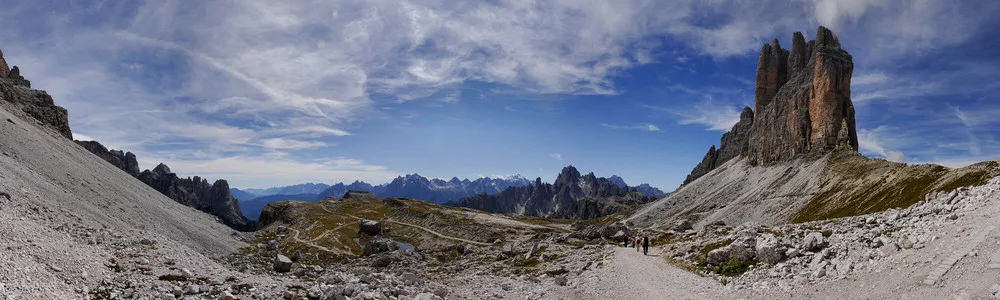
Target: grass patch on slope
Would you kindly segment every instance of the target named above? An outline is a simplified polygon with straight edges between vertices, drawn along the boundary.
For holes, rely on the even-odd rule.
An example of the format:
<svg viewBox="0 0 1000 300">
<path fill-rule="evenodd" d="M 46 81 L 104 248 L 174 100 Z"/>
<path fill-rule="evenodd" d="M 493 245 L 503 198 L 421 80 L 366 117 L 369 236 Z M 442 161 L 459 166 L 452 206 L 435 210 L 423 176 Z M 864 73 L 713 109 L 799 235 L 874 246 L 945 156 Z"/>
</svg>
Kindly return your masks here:
<svg viewBox="0 0 1000 300">
<path fill-rule="evenodd" d="M 826 178 L 836 183 L 825 183 L 820 192 L 811 199 L 789 220 L 793 223 L 799 223 L 860 215 L 879 212 L 894 208 L 905 208 L 924 200 L 929 193 L 940 191 L 949 192 L 961 187 L 984 185 L 989 179 L 1000 173 L 1000 162 L 986 162 L 959 169 L 951 169 L 936 165 L 909 165 L 855 155 L 834 154 L 826 171 Z"/>
</svg>

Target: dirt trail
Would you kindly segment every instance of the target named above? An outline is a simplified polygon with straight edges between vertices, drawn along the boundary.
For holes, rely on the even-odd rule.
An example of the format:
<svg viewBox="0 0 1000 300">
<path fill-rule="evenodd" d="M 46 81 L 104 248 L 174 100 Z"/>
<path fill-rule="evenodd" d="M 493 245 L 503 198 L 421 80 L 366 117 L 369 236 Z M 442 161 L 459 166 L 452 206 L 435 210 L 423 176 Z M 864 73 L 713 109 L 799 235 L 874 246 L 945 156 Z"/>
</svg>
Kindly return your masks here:
<svg viewBox="0 0 1000 300">
<path fill-rule="evenodd" d="M 416 228 L 432 234 L 440 238 L 452 240 L 472 244 L 482 246 L 491 246 L 492 244 L 454 237 L 448 236 L 442 234 L 427 228 L 417 225 L 401 222 L 389 220 L 384 221 L 386 222 Z"/>
<path fill-rule="evenodd" d="M 292 238 L 296 241 L 318 249 L 327 252 L 332 253 L 352 255 L 354 254 L 341 250 L 337 249 L 335 250 L 327 248 L 323 246 L 317 245 L 310 241 L 304 240 L 299 237 L 300 231 L 296 229 L 292 228 L 287 229 L 294 232 Z M 324 232 L 323 235 L 324 235 L 328 232 Z"/>
<path fill-rule="evenodd" d="M 726 295 L 722 285 L 711 279 L 702 277 L 678 268 L 666 262 L 657 248 L 651 248 L 648 256 L 636 252 L 634 248 L 616 247 L 612 258 L 605 266 L 596 268 L 583 274 L 572 286 L 565 297 L 576 299 L 729 299 L 732 295 Z"/>
<path fill-rule="evenodd" d="M 407 226 L 419 229 L 432 234 L 440 238 L 472 244 L 482 246 L 490 246 L 493 244 L 464 239 L 455 237 L 447 236 L 435 231 L 428 228 L 413 224 L 402 222 L 390 220 L 384 220 L 384 222 L 392 223 L 400 225 Z M 329 213 L 337 215 L 345 216 L 360 220 L 366 220 L 363 218 L 352 215 L 338 213 L 331 211 L 325 207 L 322 207 L 323 210 Z"/>
</svg>

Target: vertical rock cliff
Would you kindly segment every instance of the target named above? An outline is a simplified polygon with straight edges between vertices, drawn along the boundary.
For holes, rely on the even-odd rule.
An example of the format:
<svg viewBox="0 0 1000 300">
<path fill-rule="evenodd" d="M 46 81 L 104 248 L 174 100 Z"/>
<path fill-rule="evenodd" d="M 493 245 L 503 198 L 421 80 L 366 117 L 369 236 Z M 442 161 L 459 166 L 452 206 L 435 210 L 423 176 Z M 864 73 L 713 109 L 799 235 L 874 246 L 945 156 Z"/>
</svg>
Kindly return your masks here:
<svg viewBox="0 0 1000 300">
<path fill-rule="evenodd" d="M 754 109 L 745 108 L 739 121 L 730 132 L 724 134 L 717 151 L 714 145 L 686 179 L 684 184 L 690 183 L 735 157 L 746 157 L 751 164 L 768 164 L 790 159 L 798 155 L 810 153 L 822 153 L 838 150 L 858 151 L 858 143 L 854 107 L 850 97 L 850 86 L 854 63 L 850 54 L 842 48 L 836 36 L 827 28 L 819 26 L 815 39 L 807 42 L 799 31 L 793 34 L 791 51 L 783 49 L 777 40 L 763 46 L 758 61 L 754 99 Z"/>
</svg>

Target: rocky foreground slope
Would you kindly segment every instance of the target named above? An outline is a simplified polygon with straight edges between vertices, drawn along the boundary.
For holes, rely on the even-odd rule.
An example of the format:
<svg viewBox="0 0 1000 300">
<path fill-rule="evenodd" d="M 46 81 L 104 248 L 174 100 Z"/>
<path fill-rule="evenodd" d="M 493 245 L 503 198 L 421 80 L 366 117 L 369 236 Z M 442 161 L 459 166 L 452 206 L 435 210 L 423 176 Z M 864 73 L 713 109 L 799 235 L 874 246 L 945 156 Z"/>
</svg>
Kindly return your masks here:
<svg viewBox="0 0 1000 300">
<path fill-rule="evenodd" d="M 658 237 L 665 240 L 664 253 L 670 263 L 715 279 L 733 296 L 767 299 L 794 298 L 863 299 L 904 298 L 923 299 L 996 299 L 1000 290 L 997 277 L 1000 272 L 1000 239 L 996 229 L 1000 204 L 996 200 L 1000 195 L 1000 176 L 981 186 L 929 194 L 927 198 L 908 208 L 827 220 L 776 226 L 749 223 L 731 227 L 720 223 L 695 230 L 689 228 L 675 228 Z"/>
</svg>

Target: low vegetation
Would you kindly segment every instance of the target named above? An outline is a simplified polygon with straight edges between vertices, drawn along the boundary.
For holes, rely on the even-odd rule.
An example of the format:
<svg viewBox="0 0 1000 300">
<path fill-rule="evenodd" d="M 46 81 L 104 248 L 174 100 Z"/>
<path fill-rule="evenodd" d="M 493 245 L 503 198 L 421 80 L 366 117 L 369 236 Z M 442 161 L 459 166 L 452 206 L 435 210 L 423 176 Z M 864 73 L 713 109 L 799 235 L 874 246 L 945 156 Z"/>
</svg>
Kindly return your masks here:
<svg viewBox="0 0 1000 300">
<path fill-rule="evenodd" d="M 854 154 L 834 154 L 826 171 L 828 180 L 821 188 L 820 192 L 807 202 L 789 221 L 799 223 L 873 213 L 895 208 L 905 208 L 924 200 L 927 195 L 933 192 L 950 192 L 958 188 L 984 185 L 990 179 L 1000 174 L 1000 162 L 986 162 L 958 169 L 951 169 L 937 165 L 910 165 L 877 159 L 870 159 Z"/>
</svg>

